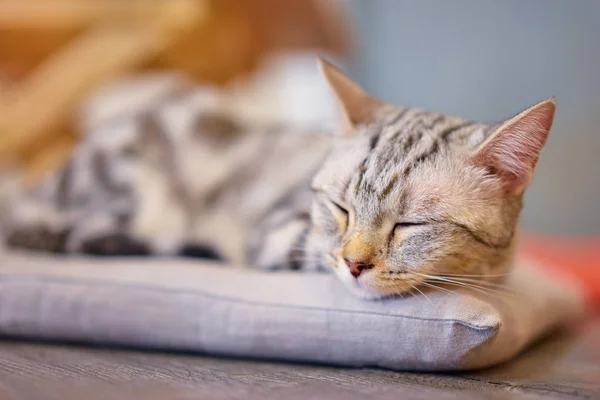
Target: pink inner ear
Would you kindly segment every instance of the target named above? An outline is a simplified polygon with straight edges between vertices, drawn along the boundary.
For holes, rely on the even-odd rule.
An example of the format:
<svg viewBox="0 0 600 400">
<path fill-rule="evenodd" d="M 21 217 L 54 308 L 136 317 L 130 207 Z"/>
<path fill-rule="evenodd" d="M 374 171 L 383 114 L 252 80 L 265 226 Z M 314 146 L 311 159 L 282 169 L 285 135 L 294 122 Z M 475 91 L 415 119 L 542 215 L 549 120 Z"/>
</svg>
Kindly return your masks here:
<svg viewBox="0 0 600 400">
<path fill-rule="evenodd" d="M 552 125 L 556 105 L 553 100 L 547 100 L 532 107 L 505 123 L 484 142 L 474 156 L 474 160 L 476 164 L 486 168 L 500 177 L 507 191 L 511 192 L 522 189 L 530 183 L 534 169 L 539 157 L 541 150 L 545 144 Z"/>
</svg>

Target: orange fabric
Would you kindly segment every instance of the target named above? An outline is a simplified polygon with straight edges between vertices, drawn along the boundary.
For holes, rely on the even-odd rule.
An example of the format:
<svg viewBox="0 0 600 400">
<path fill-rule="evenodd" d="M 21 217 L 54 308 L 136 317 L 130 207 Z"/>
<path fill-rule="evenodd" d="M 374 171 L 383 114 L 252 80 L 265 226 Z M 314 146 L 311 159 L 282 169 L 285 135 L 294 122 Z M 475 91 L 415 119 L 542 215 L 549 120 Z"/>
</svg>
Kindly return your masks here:
<svg viewBox="0 0 600 400">
<path fill-rule="evenodd" d="M 577 238 L 551 237 L 532 235 L 524 235 L 521 245 L 521 253 L 541 262 L 543 268 L 550 273 L 572 279 L 579 283 L 583 289 L 586 300 L 596 307 L 600 307 L 600 237 Z"/>
</svg>

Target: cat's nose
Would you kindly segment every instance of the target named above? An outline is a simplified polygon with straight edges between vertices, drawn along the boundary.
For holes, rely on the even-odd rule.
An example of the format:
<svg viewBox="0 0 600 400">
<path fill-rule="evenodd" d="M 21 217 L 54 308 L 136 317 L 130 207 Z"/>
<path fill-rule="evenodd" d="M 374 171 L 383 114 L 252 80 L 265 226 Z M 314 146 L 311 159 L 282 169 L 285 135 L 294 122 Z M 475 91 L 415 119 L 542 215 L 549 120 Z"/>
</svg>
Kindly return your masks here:
<svg viewBox="0 0 600 400">
<path fill-rule="evenodd" d="M 373 264 L 368 264 L 364 262 L 360 261 L 355 261 L 344 258 L 344 260 L 349 269 L 351 274 L 356 278 L 358 278 L 363 271 L 373 268 Z"/>
</svg>

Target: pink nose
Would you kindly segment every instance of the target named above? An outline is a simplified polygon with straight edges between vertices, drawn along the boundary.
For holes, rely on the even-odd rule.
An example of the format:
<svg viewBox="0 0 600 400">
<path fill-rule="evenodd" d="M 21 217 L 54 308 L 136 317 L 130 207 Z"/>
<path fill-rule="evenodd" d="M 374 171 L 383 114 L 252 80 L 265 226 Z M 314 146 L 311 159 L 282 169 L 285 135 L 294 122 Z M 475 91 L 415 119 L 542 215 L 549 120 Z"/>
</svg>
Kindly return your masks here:
<svg viewBox="0 0 600 400">
<path fill-rule="evenodd" d="M 359 261 L 352 261 L 345 258 L 344 259 L 344 260 L 347 265 L 349 269 L 351 274 L 356 278 L 358 278 L 363 271 L 373 268 L 373 264 L 366 264 L 365 262 Z"/>
</svg>

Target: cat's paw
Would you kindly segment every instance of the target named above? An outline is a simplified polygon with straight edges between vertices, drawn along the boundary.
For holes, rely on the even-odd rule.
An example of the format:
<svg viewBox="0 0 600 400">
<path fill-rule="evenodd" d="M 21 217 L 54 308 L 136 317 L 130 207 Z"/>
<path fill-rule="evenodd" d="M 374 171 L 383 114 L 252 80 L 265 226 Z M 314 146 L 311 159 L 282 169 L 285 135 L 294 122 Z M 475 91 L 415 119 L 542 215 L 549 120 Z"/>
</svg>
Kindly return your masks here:
<svg viewBox="0 0 600 400">
<path fill-rule="evenodd" d="M 144 256 L 151 255 L 151 250 L 146 244 L 125 234 L 115 233 L 98 237 L 87 239 L 81 243 L 79 251 L 86 254 L 101 256 Z"/>
<path fill-rule="evenodd" d="M 5 242 L 7 246 L 19 249 L 33 250 L 38 251 L 45 251 L 57 253 L 61 253 L 65 252 L 65 247 L 67 235 L 67 232 L 55 232 L 43 227 L 31 227 L 27 228 L 18 228 L 9 233 L 6 237 Z"/>
<path fill-rule="evenodd" d="M 222 261 L 224 259 L 219 252 L 209 245 L 197 244 L 191 243 L 186 244 L 179 250 L 178 255 L 184 257 L 205 259 L 212 260 Z"/>
</svg>

